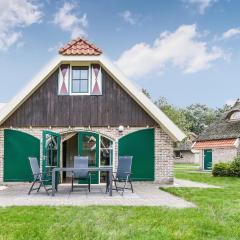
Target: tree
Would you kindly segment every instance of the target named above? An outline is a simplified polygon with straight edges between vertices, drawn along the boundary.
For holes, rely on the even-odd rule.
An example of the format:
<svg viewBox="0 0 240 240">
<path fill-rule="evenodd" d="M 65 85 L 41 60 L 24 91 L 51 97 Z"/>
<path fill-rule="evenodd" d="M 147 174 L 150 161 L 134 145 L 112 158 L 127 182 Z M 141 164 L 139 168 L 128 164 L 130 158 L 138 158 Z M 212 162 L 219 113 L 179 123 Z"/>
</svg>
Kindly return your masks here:
<svg viewBox="0 0 240 240">
<path fill-rule="evenodd" d="M 142 88 L 142 91 L 150 100 L 151 98 L 150 94 L 147 89 Z"/>
<path fill-rule="evenodd" d="M 198 104 L 193 104 L 189 106 L 184 110 L 184 113 L 188 122 L 190 125 L 189 131 L 193 132 L 196 134 L 197 134 L 201 133 L 204 129 L 216 120 L 216 115 L 215 111 L 211 108 L 207 107 L 206 105 Z"/>
<path fill-rule="evenodd" d="M 166 98 L 162 97 L 160 97 L 155 103 L 173 122 L 187 134 L 188 134 L 190 125 L 188 123 L 184 112 L 182 109 L 175 107 L 171 104 L 169 104 Z"/>
<path fill-rule="evenodd" d="M 216 119 L 220 118 L 223 114 L 231 109 L 231 105 L 225 104 L 222 108 L 218 108 L 215 110 L 216 118 Z"/>
</svg>

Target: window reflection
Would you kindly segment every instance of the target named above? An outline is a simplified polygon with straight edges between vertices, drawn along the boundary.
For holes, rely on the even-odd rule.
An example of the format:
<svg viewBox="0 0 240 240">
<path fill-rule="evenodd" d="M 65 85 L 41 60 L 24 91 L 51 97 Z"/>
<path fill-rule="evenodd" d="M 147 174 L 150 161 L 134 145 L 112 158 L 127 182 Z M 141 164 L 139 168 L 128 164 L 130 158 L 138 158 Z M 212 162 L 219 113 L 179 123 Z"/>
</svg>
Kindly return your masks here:
<svg viewBox="0 0 240 240">
<path fill-rule="evenodd" d="M 53 136 L 49 134 L 46 134 L 46 162 L 48 166 L 56 166 L 58 165 L 57 160 L 57 156 L 58 146 L 57 141 L 58 143 L 57 136 Z"/>
<path fill-rule="evenodd" d="M 102 136 L 100 138 L 100 166 L 112 166 L 113 156 L 113 142 L 109 139 Z M 101 172 L 100 175 L 100 182 L 102 183 L 106 183 L 107 179 L 107 172 Z"/>
</svg>

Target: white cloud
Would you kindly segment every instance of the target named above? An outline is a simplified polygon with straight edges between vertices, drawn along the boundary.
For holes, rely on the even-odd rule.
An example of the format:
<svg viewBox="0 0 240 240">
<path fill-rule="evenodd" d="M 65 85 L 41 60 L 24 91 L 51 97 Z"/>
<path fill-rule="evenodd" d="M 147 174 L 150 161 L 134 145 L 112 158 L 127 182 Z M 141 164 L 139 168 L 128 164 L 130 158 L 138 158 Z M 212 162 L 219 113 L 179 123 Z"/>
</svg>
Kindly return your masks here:
<svg viewBox="0 0 240 240">
<path fill-rule="evenodd" d="M 7 104 L 5 103 L 0 103 L 0 110 Z"/>
<path fill-rule="evenodd" d="M 227 31 L 223 33 L 222 38 L 225 39 L 229 39 L 238 35 L 240 35 L 240 28 L 232 28 Z"/>
<path fill-rule="evenodd" d="M 121 13 L 120 14 L 120 15 L 126 23 L 129 23 L 130 25 L 134 25 L 137 23 L 137 19 L 136 16 L 135 16 L 128 10 L 125 11 Z"/>
<path fill-rule="evenodd" d="M 20 29 L 31 25 L 31 24 L 40 22 L 42 14 L 38 5 L 34 4 L 33 0 L 1 0 L 0 3 L 0 50 L 6 50 L 12 45 L 17 42 L 22 35 Z"/>
<path fill-rule="evenodd" d="M 74 38 L 81 36 L 85 36 L 87 35 L 85 31 L 85 30 L 88 25 L 87 15 L 85 12 L 81 17 L 76 14 L 73 12 L 76 7 L 76 4 L 65 2 L 63 6 L 59 9 L 55 15 L 53 23 L 57 25 L 64 31 L 70 32 L 71 33 L 71 37 Z"/>
<path fill-rule="evenodd" d="M 196 7 L 197 7 L 197 9 L 199 13 L 200 14 L 204 14 L 206 9 L 210 7 L 213 3 L 217 2 L 217 0 L 183 0 L 183 2 L 184 2 L 188 5 L 192 5 Z"/>
<path fill-rule="evenodd" d="M 159 38 L 156 39 L 152 45 L 143 42 L 135 44 L 133 47 L 125 51 L 115 63 L 126 73 L 125 74 L 131 77 L 140 77 L 147 74 L 151 74 L 153 72 L 159 72 L 163 71 L 164 67 L 168 62 L 181 69 L 183 73 L 194 73 L 209 68 L 212 62 L 221 58 L 225 58 L 225 54 L 222 49 L 214 46 L 209 50 L 206 42 L 200 41 L 199 36 L 200 35 L 197 31 L 196 25 L 182 25 L 174 32 L 165 32 L 161 33 Z"/>
<path fill-rule="evenodd" d="M 225 101 L 225 104 L 231 106 L 233 106 L 235 104 L 236 100 L 237 99 L 229 99 Z"/>
<path fill-rule="evenodd" d="M 61 42 L 58 42 L 56 45 L 48 48 L 48 52 L 57 51 L 62 47 L 65 45 Z"/>
</svg>

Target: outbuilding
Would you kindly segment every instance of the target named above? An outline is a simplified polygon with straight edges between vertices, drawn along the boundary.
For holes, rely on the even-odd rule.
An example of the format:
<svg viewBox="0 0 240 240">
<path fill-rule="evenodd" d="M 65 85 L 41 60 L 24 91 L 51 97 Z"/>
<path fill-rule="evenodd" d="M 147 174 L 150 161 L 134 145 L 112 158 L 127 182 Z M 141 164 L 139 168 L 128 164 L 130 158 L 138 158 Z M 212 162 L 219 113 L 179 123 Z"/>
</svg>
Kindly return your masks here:
<svg viewBox="0 0 240 240">
<path fill-rule="evenodd" d="M 225 113 L 218 119 L 208 127 L 200 134 L 192 148 L 196 150 L 199 150 L 200 154 L 200 161 L 201 169 L 206 170 L 212 170 L 214 164 L 222 162 L 231 162 L 240 152 L 240 146 L 239 142 L 240 134 L 240 103 L 239 98 L 230 110 Z"/>
</svg>

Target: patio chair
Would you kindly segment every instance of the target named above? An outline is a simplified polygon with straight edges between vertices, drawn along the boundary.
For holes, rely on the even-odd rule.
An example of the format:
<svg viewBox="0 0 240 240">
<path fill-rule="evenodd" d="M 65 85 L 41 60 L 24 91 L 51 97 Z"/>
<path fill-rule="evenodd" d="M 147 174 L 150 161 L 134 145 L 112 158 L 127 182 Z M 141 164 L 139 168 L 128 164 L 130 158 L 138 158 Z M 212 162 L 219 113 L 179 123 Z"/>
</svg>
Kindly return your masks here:
<svg viewBox="0 0 240 240">
<path fill-rule="evenodd" d="M 33 157 L 29 157 L 29 160 L 33 176 L 33 182 L 28 193 L 29 196 L 31 192 L 32 191 L 37 190 L 38 193 L 41 187 L 43 187 L 48 195 L 49 195 L 48 191 L 52 190 L 52 188 L 48 188 L 46 187 L 47 183 L 51 184 L 51 180 L 52 179 L 46 178 L 50 176 L 46 173 L 40 172 L 40 170 L 37 158 Z M 36 188 L 33 188 L 35 184 L 39 184 L 40 185 Z"/>
<path fill-rule="evenodd" d="M 91 173 L 86 169 L 82 169 L 84 170 L 79 170 L 73 171 L 72 176 L 72 186 L 71 190 L 73 191 L 74 187 L 74 180 L 87 180 L 88 182 L 88 189 L 90 193 L 91 181 Z M 88 163 L 89 157 L 87 156 L 75 156 L 74 159 L 74 168 L 88 168 Z M 76 188 L 76 185 L 75 186 Z"/>
<path fill-rule="evenodd" d="M 131 156 L 119 156 L 117 172 L 114 172 L 113 174 L 112 181 L 114 182 L 115 188 L 112 190 L 120 191 L 118 190 L 122 191 L 122 196 L 124 193 L 125 189 L 130 189 L 132 192 L 133 194 L 133 188 L 131 179 L 131 175 L 132 161 L 133 157 Z M 120 187 L 116 184 L 119 183 L 124 183 L 123 187 Z M 128 182 L 130 184 L 130 188 L 126 188 Z"/>
</svg>

